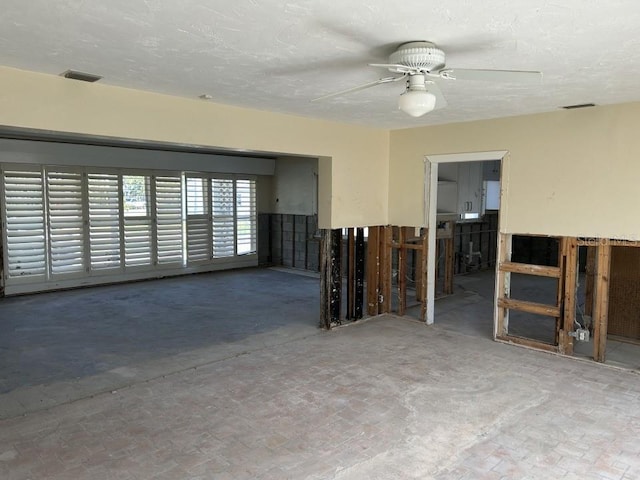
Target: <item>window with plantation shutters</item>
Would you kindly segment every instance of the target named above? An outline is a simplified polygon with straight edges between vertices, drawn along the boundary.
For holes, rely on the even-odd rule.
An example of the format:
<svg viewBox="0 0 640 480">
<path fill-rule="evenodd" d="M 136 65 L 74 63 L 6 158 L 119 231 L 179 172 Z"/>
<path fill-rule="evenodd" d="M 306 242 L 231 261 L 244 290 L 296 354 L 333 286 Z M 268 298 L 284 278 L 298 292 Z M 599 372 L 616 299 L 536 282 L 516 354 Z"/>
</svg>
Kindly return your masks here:
<svg viewBox="0 0 640 480">
<path fill-rule="evenodd" d="M 151 265 L 151 240 L 152 236 L 151 225 L 151 217 L 149 197 L 149 177 L 141 175 L 123 175 L 122 179 L 124 226 L 124 241 L 125 267 Z"/>
<path fill-rule="evenodd" d="M 49 246 L 49 263 L 51 275 L 76 273 L 85 271 L 85 253 L 84 244 L 85 232 L 84 217 L 83 180 L 81 172 L 51 170 L 46 173 Z"/>
<path fill-rule="evenodd" d="M 212 253 L 214 258 L 229 257 L 235 255 L 235 232 L 234 209 L 234 179 L 223 179 L 213 178 L 211 182 L 212 214 Z"/>
<path fill-rule="evenodd" d="M 186 223 L 187 257 L 188 263 L 207 261 L 211 259 L 211 224 L 208 179 L 199 177 L 192 177 L 186 176 L 186 212 L 187 216 Z"/>
<path fill-rule="evenodd" d="M 133 280 L 173 274 L 182 270 L 196 272 L 256 265 L 256 185 L 254 179 L 228 174 L 128 169 L 124 170 L 89 167 L 0 164 L 0 209 L 3 224 L 1 253 L 4 257 L 5 291 L 9 294 L 22 293 L 124 280 Z"/>
<path fill-rule="evenodd" d="M 255 180 L 250 180 L 238 179 L 236 182 L 236 230 L 237 254 L 240 255 L 244 254 L 255 253 L 257 248 L 256 193 Z"/>
<path fill-rule="evenodd" d="M 9 278 L 43 276 L 46 272 L 46 254 L 43 182 L 41 171 L 23 171 L 5 170 L 3 173 L 4 211 L 6 238 L 6 253 L 7 263 L 4 267 Z"/>
<path fill-rule="evenodd" d="M 119 175 L 115 174 L 101 173 L 88 173 L 89 238 L 91 271 L 119 268 L 121 264 L 120 231 Z"/>
<path fill-rule="evenodd" d="M 182 264 L 183 259 L 182 204 L 182 181 L 180 176 L 157 176 L 155 179 L 155 184 L 157 239 L 157 261 L 159 265 L 178 264 Z"/>
</svg>

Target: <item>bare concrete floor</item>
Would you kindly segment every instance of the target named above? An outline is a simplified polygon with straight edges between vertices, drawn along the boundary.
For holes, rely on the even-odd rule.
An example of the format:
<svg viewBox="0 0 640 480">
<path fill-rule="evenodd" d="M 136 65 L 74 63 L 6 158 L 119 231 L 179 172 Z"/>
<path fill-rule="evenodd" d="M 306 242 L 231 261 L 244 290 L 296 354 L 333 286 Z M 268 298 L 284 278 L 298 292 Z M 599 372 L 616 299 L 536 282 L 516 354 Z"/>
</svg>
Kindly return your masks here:
<svg viewBox="0 0 640 480">
<path fill-rule="evenodd" d="M 319 314 L 318 279 L 269 269 L 248 269 L 170 278 L 166 279 L 0 299 L 0 420 L 109 391 L 218 360 L 223 359 L 316 332 Z"/>
<path fill-rule="evenodd" d="M 436 323 L 441 327 L 451 331 L 488 338 L 493 336 L 494 271 L 483 271 L 454 277 L 454 295 L 438 299 L 435 304 Z M 510 312 L 510 332 L 515 335 L 553 344 L 555 332 L 555 319 L 538 315 Z M 512 291 L 513 297 L 542 303 L 555 304 L 556 284 L 544 278 L 520 275 L 514 283 L 516 288 Z M 640 371 L 640 345 L 608 339 L 606 347 L 606 364 L 617 367 Z M 575 356 L 584 359 L 593 359 L 593 338 L 588 342 L 575 342 Z M 582 320 L 580 314 L 584 309 L 584 294 L 582 286 L 578 291 L 577 304 L 577 317 Z M 414 307 L 407 312 L 415 319 L 419 318 L 419 307 Z"/>
<path fill-rule="evenodd" d="M 383 316 L 326 332 L 318 330 L 286 342 L 266 342 L 263 348 L 141 383 L 131 387 L 0 422 L 0 478 L 7 479 L 330 479 L 640 479 L 640 377 L 630 372 L 505 345 L 392 316 Z M 277 330 L 263 335 L 278 336 Z"/>
</svg>

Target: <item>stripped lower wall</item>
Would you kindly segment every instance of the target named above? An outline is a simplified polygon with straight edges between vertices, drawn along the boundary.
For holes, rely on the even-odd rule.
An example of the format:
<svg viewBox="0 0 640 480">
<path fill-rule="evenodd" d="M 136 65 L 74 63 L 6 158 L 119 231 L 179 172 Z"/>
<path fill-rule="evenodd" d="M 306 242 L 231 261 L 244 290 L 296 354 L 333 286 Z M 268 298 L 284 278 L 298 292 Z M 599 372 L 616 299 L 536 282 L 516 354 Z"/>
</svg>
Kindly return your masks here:
<svg viewBox="0 0 640 480">
<path fill-rule="evenodd" d="M 317 215 L 272 214 L 268 213 L 258 214 L 258 248 L 259 264 L 264 265 L 276 265 L 319 272 L 320 268 L 320 237 L 317 225 Z"/>
</svg>

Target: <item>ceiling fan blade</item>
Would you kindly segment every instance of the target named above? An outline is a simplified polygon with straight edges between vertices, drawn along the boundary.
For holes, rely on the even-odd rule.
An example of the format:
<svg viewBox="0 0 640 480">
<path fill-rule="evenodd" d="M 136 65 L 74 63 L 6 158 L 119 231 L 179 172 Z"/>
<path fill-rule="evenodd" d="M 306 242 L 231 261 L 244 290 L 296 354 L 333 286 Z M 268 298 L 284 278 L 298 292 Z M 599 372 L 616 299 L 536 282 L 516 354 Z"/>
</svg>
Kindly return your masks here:
<svg viewBox="0 0 640 480">
<path fill-rule="evenodd" d="M 439 86 L 435 81 L 427 80 L 425 84 L 426 89 L 431 93 L 435 95 L 436 99 L 435 110 L 446 107 L 448 103 L 447 102 Z"/>
<path fill-rule="evenodd" d="M 398 77 L 388 77 L 384 78 L 355 87 L 337 92 L 325 95 L 311 100 L 313 102 L 322 100 L 351 93 L 369 88 L 376 86 L 380 84 L 393 82 L 397 81 L 402 80 L 407 76 L 405 75 Z"/>
<path fill-rule="evenodd" d="M 541 83 L 543 74 L 537 71 L 494 70 L 476 69 L 459 69 L 451 68 L 442 70 L 438 74 L 441 78 L 457 80 L 490 81 L 501 82 L 528 83 L 532 84 L 537 83 Z"/>
</svg>

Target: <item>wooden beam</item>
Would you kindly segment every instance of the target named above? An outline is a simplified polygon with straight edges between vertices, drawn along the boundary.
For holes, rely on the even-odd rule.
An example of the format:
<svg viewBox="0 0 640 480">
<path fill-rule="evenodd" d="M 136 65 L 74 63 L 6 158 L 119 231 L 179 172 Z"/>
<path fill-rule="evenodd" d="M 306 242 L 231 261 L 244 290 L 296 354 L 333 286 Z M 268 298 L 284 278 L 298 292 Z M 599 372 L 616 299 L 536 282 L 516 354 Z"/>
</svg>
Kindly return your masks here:
<svg viewBox="0 0 640 480">
<path fill-rule="evenodd" d="M 546 277 L 555 278 L 561 278 L 561 271 L 560 267 L 526 264 L 508 261 L 506 262 L 500 262 L 499 267 L 500 271 L 514 273 Z"/>
<path fill-rule="evenodd" d="M 321 253 L 320 258 L 320 314 L 319 327 L 327 330 L 331 328 L 331 310 L 330 306 L 331 272 L 331 230 L 321 229 L 320 250 Z"/>
<path fill-rule="evenodd" d="M 416 302 L 423 302 L 425 297 L 422 297 L 423 290 L 422 286 L 423 276 L 424 278 L 423 269 L 423 256 L 426 255 L 424 238 L 420 237 L 418 246 L 421 248 L 416 249 L 415 256 L 415 271 L 414 275 L 416 295 Z"/>
<path fill-rule="evenodd" d="M 379 271 L 379 283 L 380 287 L 379 294 L 379 313 L 387 313 L 391 312 L 392 294 L 392 238 L 393 230 L 391 226 L 384 226 L 380 228 L 380 251 L 379 260 L 380 264 Z"/>
<path fill-rule="evenodd" d="M 610 242 L 604 242 L 597 246 L 596 261 L 595 296 L 593 310 L 594 336 L 594 360 L 601 362 L 605 362 L 608 319 L 609 285 L 611 246 Z"/>
<path fill-rule="evenodd" d="M 565 278 L 562 274 L 565 270 L 565 264 L 564 237 L 558 239 L 557 260 L 557 264 L 561 273 L 556 284 L 556 304 L 559 308 L 559 314 L 555 319 L 555 327 L 554 344 L 559 346 L 560 340 L 560 333 L 562 329 L 563 323 L 562 306 L 564 298 L 564 282 Z"/>
<path fill-rule="evenodd" d="M 420 320 L 426 323 L 427 303 L 427 284 L 428 286 L 427 277 L 428 251 L 428 229 L 424 228 L 422 235 L 422 251 L 420 257 L 420 295 L 421 307 Z"/>
<path fill-rule="evenodd" d="M 560 317 L 560 309 L 558 306 L 542 304 L 540 303 L 506 298 L 498 299 L 498 307 L 506 309 L 519 311 L 553 317 Z"/>
<path fill-rule="evenodd" d="M 552 352 L 557 352 L 558 350 L 557 346 L 542 342 L 526 338 L 515 336 L 509 335 L 504 336 L 500 336 L 496 337 L 496 340 L 505 343 L 519 345 L 539 350 L 547 351 Z"/>
<path fill-rule="evenodd" d="M 357 320 L 363 318 L 364 288 L 365 264 L 365 251 L 364 228 L 357 228 L 356 232 L 355 249 L 355 280 L 354 319 Z"/>
<path fill-rule="evenodd" d="M 588 246 L 587 249 L 585 291 L 585 315 L 592 316 L 593 312 L 595 282 L 596 260 L 596 246 Z"/>
<path fill-rule="evenodd" d="M 454 286 L 454 258 L 455 222 L 447 222 L 450 223 L 451 236 L 444 240 L 445 245 L 444 274 L 444 281 L 443 292 L 445 295 L 449 295 L 453 294 Z"/>
<path fill-rule="evenodd" d="M 412 250 L 421 251 L 423 247 L 422 246 L 421 244 L 407 243 L 392 242 L 392 247 L 398 249 L 403 248 L 407 250 Z"/>
<path fill-rule="evenodd" d="M 371 316 L 379 315 L 379 268 L 380 264 L 379 251 L 379 239 L 380 227 L 374 226 L 368 228 L 367 255 L 366 275 L 367 279 L 367 314 Z"/>
<path fill-rule="evenodd" d="M 346 290 L 347 298 L 347 306 L 346 319 L 353 319 L 355 315 L 354 308 L 355 310 L 355 300 L 354 296 L 355 292 L 355 241 L 354 228 L 348 228 L 347 242 L 347 292 Z"/>
<path fill-rule="evenodd" d="M 578 245 L 577 238 L 571 237 L 564 237 L 561 242 L 563 254 L 563 262 L 564 270 L 563 275 L 562 324 L 563 322 L 558 341 L 559 352 L 568 355 L 573 355 L 574 343 L 574 338 L 568 334 L 574 331 L 575 320 L 578 266 Z"/>
<path fill-rule="evenodd" d="M 510 272 L 498 269 L 496 277 L 495 298 L 494 327 L 494 338 L 508 335 L 508 310 L 499 306 L 499 300 L 510 297 Z M 499 233 L 498 254 L 497 261 L 499 265 L 510 262 L 512 245 L 512 236 L 508 234 L 503 234 Z"/>
<path fill-rule="evenodd" d="M 342 246 L 342 229 L 335 229 L 330 231 L 330 235 L 331 247 L 330 252 L 331 256 L 330 263 L 330 314 L 331 326 L 338 325 L 341 323 L 341 310 L 342 288 L 342 273 L 341 268 Z"/>
<path fill-rule="evenodd" d="M 407 281 L 406 254 L 407 250 L 402 246 L 398 251 L 398 278 L 397 282 L 398 296 L 398 315 L 403 316 L 406 312 L 406 306 L 407 300 L 406 293 Z M 405 242 L 405 227 L 399 227 L 398 234 L 398 243 L 403 246 Z"/>
</svg>

